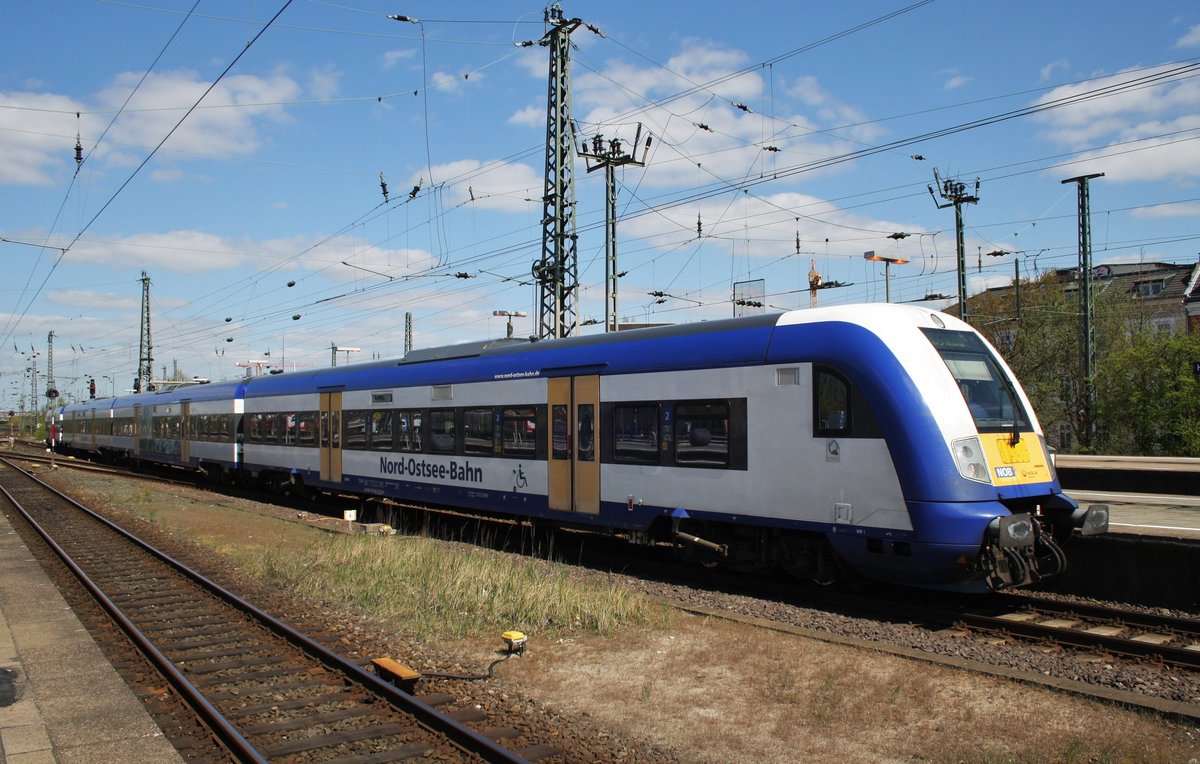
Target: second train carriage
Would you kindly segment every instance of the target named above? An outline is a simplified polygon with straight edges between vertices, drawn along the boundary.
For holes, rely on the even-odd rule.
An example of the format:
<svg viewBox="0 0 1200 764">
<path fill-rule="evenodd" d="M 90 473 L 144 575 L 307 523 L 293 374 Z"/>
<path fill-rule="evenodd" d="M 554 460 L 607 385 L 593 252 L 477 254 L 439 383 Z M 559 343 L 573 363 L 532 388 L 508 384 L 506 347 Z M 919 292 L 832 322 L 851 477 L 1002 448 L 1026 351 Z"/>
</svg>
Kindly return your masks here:
<svg viewBox="0 0 1200 764">
<path fill-rule="evenodd" d="M 50 416 L 58 434 L 59 447 L 67 450 L 97 454 L 109 459 L 152 462 L 233 475 L 240 464 L 240 438 L 237 434 L 241 423 L 243 382 L 228 382 L 216 384 L 165 386 L 160 391 L 90 400 L 53 409 Z"/>
<path fill-rule="evenodd" d="M 1103 508 L 1084 512 L 1061 492 L 1037 420 L 1007 366 L 970 326 L 946 315 L 908 306 L 867 304 L 536 343 L 488 343 L 412 353 L 407 359 L 279 375 L 208 387 L 206 403 L 233 415 L 233 424 L 211 440 L 232 457 L 220 466 L 274 485 L 301 485 L 542 518 L 553 523 L 619 529 L 637 540 L 676 540 L 701 557 L 761 571 L 778 566 L 817 580 L 831 580 L 841 565 L 867 577 L 921 586 L 970 590 L 1026 584 L 1065 565 L 1058 542 L 1079 526 L 1092 533 L 1107 526 Z M 186 389 L 132 397 L 179 422 L 137 455 L 141 459 L 196 466 L 198 401 Z"/>
</svg>

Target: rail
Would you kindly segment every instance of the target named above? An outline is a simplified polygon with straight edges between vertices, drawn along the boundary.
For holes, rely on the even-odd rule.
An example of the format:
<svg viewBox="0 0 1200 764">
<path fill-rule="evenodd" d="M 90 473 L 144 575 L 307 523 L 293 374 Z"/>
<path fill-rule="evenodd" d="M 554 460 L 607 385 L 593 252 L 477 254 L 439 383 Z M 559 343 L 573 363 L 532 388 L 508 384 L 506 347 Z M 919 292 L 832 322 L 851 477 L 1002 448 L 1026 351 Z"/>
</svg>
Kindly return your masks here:
<svg viewBox="0 0 1200 764">
<path fill-rule="evenodd" d="M 349 681 L 372 697 L 384 699 L 378 722 L 360 724 L 360 728 L 378 738 L 395 727 L 396 712 L 448 742 L 454 748 L 489 762 L 522 762 L 526 759 L 335 653 L 162 552 L 5 460 L 0 460 L 32 483 L 0 490 L 169 682 L 227 749 L 240 761 L 266 761 L 283 750 L 267 731 L 274 725 L 248 726 L 213 687 L 231 685 L 269 664 L 289 664 L 282 680 L 311 674 L 315 669 L 296 668 L 301 653 L 334 677 L 330 686 L 339 689 Z M 238 643 L 234 663 L 224 664 L 178 646 L 178 634 L 157 639 L 150 636 L 163 621 L 175 624 L 187 619 L 180 610 L 204 610 L 204 617 L 197 619 L 204 628 L 214 623 L 231 623 L 220 636 L 227 643 Z M 112 538 L 134 546 L 146 557 L 133 564 L 129 552 L 100 551 Z M 280 648 L 255 642 L 254 632 L 265 632 L 298 650 L 282 658 Z M 91 530 L 71 530 L 72 522 L 60 510 L 70 507 L 89 520 Z M 355 740 L 349 733 L 331 726 L 330 746 Z M 186 589 L 169 582 L 165 572 L 187 579 Z M 48 532 L 39 518 L 54 517 L 54 534 Z M 221 607 L 237 612 L 236 616 L 219 613 Z M 231 625 L 243 617 L 250 626 Z M 360 699 L 352 702 L 357 709 L 368 703 Z M 418 746 L 433 747 L 436 743 L 422 743 Z M 131 563 L 138 573 L 130 575 Z"/>
</svg>

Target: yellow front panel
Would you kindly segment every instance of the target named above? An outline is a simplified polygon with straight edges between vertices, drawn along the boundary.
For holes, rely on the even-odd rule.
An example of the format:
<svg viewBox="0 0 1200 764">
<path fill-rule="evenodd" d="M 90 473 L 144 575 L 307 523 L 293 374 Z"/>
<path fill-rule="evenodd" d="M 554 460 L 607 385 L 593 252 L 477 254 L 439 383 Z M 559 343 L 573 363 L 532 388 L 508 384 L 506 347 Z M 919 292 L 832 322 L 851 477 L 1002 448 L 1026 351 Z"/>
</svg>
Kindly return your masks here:
<svg viewBox="0 0 1200 764">
<path fill-rule="evenodd" d="M 989 468 L 993 485 L 1000 486 L 1047 482 L 1051 481 L 1051 475 L 1045 454 L 1037 435 L 1033 433 L 1021 433 L 1020 439 L 1016 444 L 1012 444 L 1012 433 L 998 433 L 981 434 L 980 439 Z"/>
</svg>

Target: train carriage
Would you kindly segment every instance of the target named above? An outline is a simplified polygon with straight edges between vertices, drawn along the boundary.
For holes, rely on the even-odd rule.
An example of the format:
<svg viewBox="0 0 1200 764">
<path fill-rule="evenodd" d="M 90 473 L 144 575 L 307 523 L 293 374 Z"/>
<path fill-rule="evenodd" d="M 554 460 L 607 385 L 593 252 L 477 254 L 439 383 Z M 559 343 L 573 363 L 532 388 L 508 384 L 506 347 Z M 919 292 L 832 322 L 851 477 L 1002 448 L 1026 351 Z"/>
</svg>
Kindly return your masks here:
<svg viewBox="0 0 1200 764">
<path fill-rule="evenodd" d="M 868 577 L 927 587 L 971 590 L 1028 584 L 1066 565 L 1059 543 L 1077 527 L 1091 533 L 1107 527 L 1104 509 L 1082 510 L 1062 493 L 1030 403 L 1001 359 L 969 325 L 945 315 L 910 306 L 867 304 L 533 343 L 500 341 L 411 353 L 407 359 L 258 378 L 243 385 L 244 475 L 276 486 L 354 492 L 542 519 L 552 524 L 602 528 L 641 541 L 671 541 L 696 557 L 759 571 L 778 567 L 824 583 L 849 570 Z"/>
</svg>

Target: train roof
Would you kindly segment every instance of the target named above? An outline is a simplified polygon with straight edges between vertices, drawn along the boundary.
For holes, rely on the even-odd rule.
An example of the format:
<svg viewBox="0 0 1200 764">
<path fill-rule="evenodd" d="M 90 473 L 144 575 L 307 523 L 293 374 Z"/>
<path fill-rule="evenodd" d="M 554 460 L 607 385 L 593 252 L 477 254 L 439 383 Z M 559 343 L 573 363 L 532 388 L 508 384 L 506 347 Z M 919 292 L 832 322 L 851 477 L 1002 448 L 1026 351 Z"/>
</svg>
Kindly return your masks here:
<svg viewBox="0 0 1200 764">
<path fill-rule="evenodd" d="M 881 304 L 865 304 L 794 311 L 541 341 L 499 339 L 411 351 L 406 358 L 362 363 L 175 388 L 154 392 L 85 402 L 86 407 L 114 408 L 188 401 L 304 394 L 351 389 L 375 389 L 405 385 L 428 385 L 588 374 L 652 373 L 659 371 L 742 366 L 767 362 L 771 340 L 776 327 L 827 322 L 856 324 L 873 333 L 884 333 L 900 324 L 929 324 L 930 310 L 921 307 Z M 953 317 L 938 314 L 947 326 L 967 327 Z"/>
<path fill-rule="evenodd" d="M 384 388 L 397 385 L 446 384 L 480 381 L 587 374 L 610 374 L 741 365 L 763 362 L 771 332 L 781 314 L 766 315 L 541 341 L 489 341 L 413 352 L 403 359 L 335 367 L 255 378 L 247 383 L 245 397 L 310 393 L 323 390 Z"/>
</svg>

